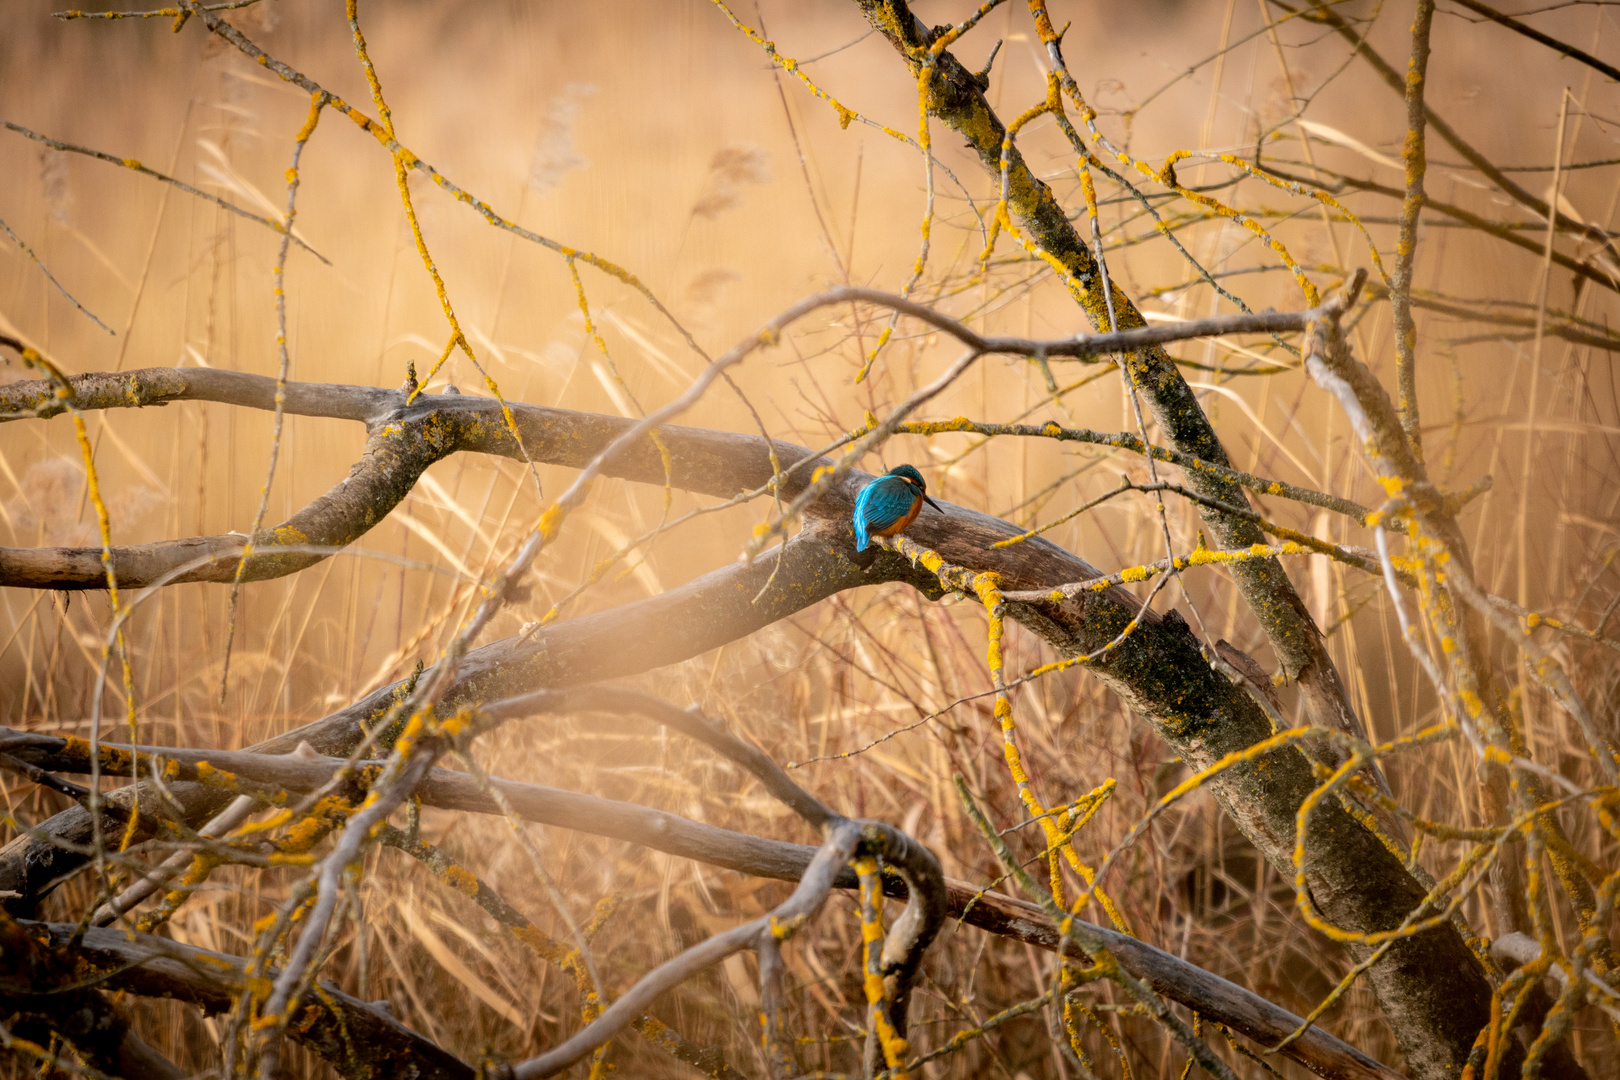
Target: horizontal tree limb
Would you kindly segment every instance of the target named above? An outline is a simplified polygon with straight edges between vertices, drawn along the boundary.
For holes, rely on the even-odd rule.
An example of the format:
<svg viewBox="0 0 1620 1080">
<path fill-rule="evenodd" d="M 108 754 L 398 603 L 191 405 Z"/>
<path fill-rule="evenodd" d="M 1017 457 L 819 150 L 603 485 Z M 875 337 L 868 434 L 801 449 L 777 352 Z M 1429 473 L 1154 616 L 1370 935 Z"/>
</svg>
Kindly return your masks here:
<svg viewBox="0 0 1620 1080">
<path fill-rule="evenodd" d="M 524 456 L 506 428 L 497 400 L 456 394 L 420 396 L 407 407 L 404 393 L 360 387 L 289 383 L 286 412 L 296 414 L 363 420 L 370 430 L 363 455 L 344 479 L 282 523 L 258 533 L 243 579 L 262 580 L 297 572 L 327 556 L 316 551 L 276 552 L 277 546 L 341 548 L 359 539 L 388 515 L 431 464 L 460 451 L 488 453 L 519 460 Z M 762 485 L 773 475 L 764 439 L 672 426 L 659 432 L 672 454 L 674 487 L 725 498 Z M 199 581 L 231 583 L 248 537 L 236 533 L 112 548 L 119 586 L 130 588 Z M 144 369 L 93 386 L 100 400 L 116 404 L 146 404 L 170 400 L 207 400 L 272 409 L 275 380 L 241 373 L 187 369 Z M 634 423 L 625 418 L 516 404 L 512 408 L 530 460 L 579 468 Z M 78 590 L 106 588 L 100 547 L 72 548 L 0 548 L 0 586 Z M 608 475 L 663 485 L 665 476 L 657 446 L 647 438 L 603 471 Z M 0 407 L 38 400 L 45 382 L 0 386 Z M 778 459 L 789 465 L 812 455 L 806 448 L 778 443 Z"/>
<path fill-rule="evenodd" d="M 974 353 L 1079 359 L 1106 356 L 1192 339 L 1242 333 L 1300 332 L 1327 310 L 1248 312 L 1099 333 L 1049 339 L 981 335 L 964 323 L 927 306 L 882 290 L 846 285 L 807 297 L 777 319 L 768 332 L 777 332 L 791 322 L 823 307 L 862 302 L 888 308 L 952 335 Z M 172 401 L 206 401 L 267 410 L 275 409 L 275 378 L 215 368 L 148 368 L 125 372 L 71 375 L 72 402 L 59 398 L 50 380 L 24 380 L 0 386 L 0 421 L 51 417 L 72 408 L 84 410 L 162 405 Z M 407 405 L 407 391 L 341 384 L 287 382 L 284 409 L 287 414 L 376 422 Z M 431 402 L 449 395 L 418 394 L 415 401 Z M 20 349 L 22 343 L 0 336 L 0 344 Z"/>
<path fill-rule="evenodd" d="M 489 782 L 524 820 L 615 839 L 757 877 L 798 882 L 818 848 L 764 838 L 721 828 L 648 807 L 535 784 L 492 778 Z M 1156 991 L 1264 1045 L 1274 1044 L 1303 1023 L 1298 1017 L 1254 993 L 1135 938 L 1089 923 L 1087 931 L 1103 936 L 1125 969 Z M 199 763 L 209 763 L 214 784 L 225 784 L 220 772 L 295 792 L 314 791 L 328 783 L 346 763 L 338 758 L 140 746 L 145 768 L 152 756 L 173 764 L 173 778 L 195 780 Z M 949 916 L 993 933 L 1055 952 L 1062 936 L 1036 905 L 947 878 Z M 1317 1027 L 1312 1029 L 1285 1051 L 1320 1076 L 1341 1080 L 1394 1080 L 1399 1074 Z M 83 740 L 0 729 L 0 750 L 46 770 L 75 773 L 90 771 L 89 745 Z M 436 767 L 415 791 L 425 805 L 453 811 L 500 815 L 497 800 L 467 774 Z M 129 747 L 105 743 L 100 748 L 102 772 L 130 771 Z M 855 872 L 846 866 L 836 877 L 834 887 L 853 890 L 858 884 Z M 908 895 L 898 876 L 885 876 L 885 891 L 896 898 Z"/>
<path fill-rule="evenodd" d="M 283 413 L 362 421 L 370 433 L 364 454 L 343 480 L 283 523 L 257 534 L 241 580 L 264 580 L 296 572 L 326 557 L 318 552 L 275 552 L 276 547 L 344 547 L 381 521 L 404 498 L 426 467 L 455 452 L 469 450 L 546 463 L 583 466 L 577 447 L 600 445 L 605 426 L 622 435 L 635 421 L 524 405 L 512 405 L 523 445 L 521 451 L 505 425 L 499 401 L 456 394 L 411 396 L 402 390 L 334 384 L 285 383 Z M 955 336 L 975 354 L 999 353 L 1057 358 L 1082 358 L 1159 346 L 1169 342 L 1219 334 L 1303 329 L 1323 311 L 1247 313 L 1061 339 L 988 337 L 924 305 L 874 289 L 844 286 L 806 299 L 773 320 L 765 334 L 775 334 L 799 317 L 832 304 L 864 302 L 888 307 Z M 0 387 L 0 421 L 50 417 L 66 410 L 154 406 L 184 399 L 274 409 L 277 381 L 263 376 L 204 368 L 152 368 L 123 373 L 94 373 L 70 377 L 71 401 L 60 396 L 51 380 L 26 380 Z M 129 588 L 200 581 L 232 582 L 249 538 L 234 533 L 112 548 L 111 556 L 119 584 Z M 715 446 L 715 431 L 664 427 L 659 434 L 674 442 L 703 442 L 705 454 L 678 455 L 688 467 L 665 478 L 657 445 L 649 438 L 604 470 L 606 475 L 646 479 L 650 457 L 658 457 L 657 481 L 687 490 L 726 497 L 761 486 L 772 474 L 737 483 L 735 451 L 761 440 L 735 435 L 745 443 Z M 103 588 L 107 578 L 100 547 L 0 549 L 0 586 L 75 590 Z M 805 447 L 775 443 L 779 461 L 793 467 L 812 455 Z M 808 480 L 803 471 L 782 480 L 782 495 L 797 495 Z M 22 348 L 9 337 L 0 343 Z M 560 429 L 574 437 L 558 439 Z"/>
<path fill-rule="evenodd" d="M 244 578 L 260 581 L 292 573 L 359 539 L 396 505 L 427 466 L 457 451 L 482 452 L 520 460 L 523 456 L 506 431 L 498 400 L 454 394 L 421 396 L 407 409 L 404 392 L 335 384 L 288 383 L 286 409 L 291 414 L 362 420 L 372 432 L 361 460 L 342 481 L 280 525 L 259 534 Z M 786 499 L 801 493 L 815 467 L 826 463 L 806 447 L 756 436 L 669 425 L 659 432 L 671 455 L 670 485 L 686 491 L 725 498 L 762 487 L 774 479 L 769 457 L 773 447 L 784 470 L 779 490 Z M 156 369 L 74 378 L 84 397 L 105 407 L 161 404 L 174 400 L 207 400 L 261 409 L 274 408 L 275 379 L 213 369 Z M 157 582 L 232 581 L 247 538 L 237 533 L 112 548 L 120 586 L 143 587 Z M 631 425 L 626 418 L 513 403 L 511 407 L 531 461 L 576 467 Z M 0 548 L 0 586 L 96 590 L 106 586 L 100 548 Z M 646 439 L 603 470 L 616 478 L 662 485 L 666 478 L 658 446 Z M 857 470 L 805 512 L 822 518 L 846 515 L 870 475 Z M 57 406 L 45 381 L 0 385 L 0 406 Z M 1155 454 L 1189 469 L 1241 473 L 1170 451 Z M 1006 433 L 1073 438 L 1095 434 L 1012 426 Z M 1309 501 L 1353 514 L 1364 509 L 1327 495 Z M 1114 441 L 1136 451 L 1140 441 L 1128 434 L 1121 439 L 1101 434 L 1081 441 Z M 953 505 L 950 514 L 975 515 L 985 523 L 999 520 Z M 1269 490 L 1275 483 L 1256 479 Z"/>
</svg>

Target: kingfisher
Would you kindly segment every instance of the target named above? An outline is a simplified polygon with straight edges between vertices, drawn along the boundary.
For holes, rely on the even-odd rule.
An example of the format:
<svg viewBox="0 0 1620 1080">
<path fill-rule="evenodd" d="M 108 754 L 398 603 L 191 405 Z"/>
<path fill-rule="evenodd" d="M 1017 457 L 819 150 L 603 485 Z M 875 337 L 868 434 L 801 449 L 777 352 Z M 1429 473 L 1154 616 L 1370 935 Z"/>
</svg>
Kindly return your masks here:
<svg viewBox="0 0 1620 1080">
<path fill-rule="evenodd" d="M 944 513 L 943 509 L 927 495 L 925 480 L 919 471 L 911 464 L 902 464 L 877 478 L 861 490 L 855 501 L 853 516 L 857 552 L 867 552 L 871 544 L 871 537 L 890 537 L 903 532 L 917 517 L 925 501 L 937 511 Z M 876 558 L 877 550 L 855 560 L 862 567 L 869 566 Z"/>
</svg>

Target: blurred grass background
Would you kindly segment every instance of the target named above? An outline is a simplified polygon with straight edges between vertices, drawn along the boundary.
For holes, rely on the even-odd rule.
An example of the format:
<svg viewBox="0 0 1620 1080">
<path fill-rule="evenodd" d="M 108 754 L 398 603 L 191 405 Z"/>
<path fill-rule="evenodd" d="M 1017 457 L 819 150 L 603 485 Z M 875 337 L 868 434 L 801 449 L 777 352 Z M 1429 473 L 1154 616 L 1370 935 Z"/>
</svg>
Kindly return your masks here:
<svg viewBox="0 0 1620 1080">
<path fill-rule="evenodd" d="M 917 253 L 924 173 L 915 151 L 816 102 L 707 3 L 362 4 L 361 17 L 403 144 L 521 225 L 631 269 L 714 354 L 802 295 L 843 281 L 899 290 Z M 440 463 L 354 553 L 243 591 L 228 693 L 219 691 L 227 589 L 185 584 L 146 604 L 129 631 L 144 741 L 235 748 L 318 717 L 432 659 L 454 631 L 468 599 L 455 575 L 398 565 L 373 553 L 473 575 L 492 569 L 540 509 L 520 467 L 465 455 Z M 0 254 L 0 316 L 71 372 L 196 364 L 274 375 L 273 233 L 136 174 L 1 133 L 0 215 L 116 337 L 98 331 L 13 247 Z M 1620 412 L 1611 354 L 1525 334 L 1419 311 L 1419 379 L 1431 462 L 1448 461 L 1451 486 L 1495 479 L 1465 520 L 1484 584 L 1529 606 L 1594 625 L 1616 590 Z M 1154 2 L 1053 5 L 1070 65 L 1112 137 L 1155 165 L 1177 147 L 1226 149 L 1299 160 L 1289 84 L 1318 126 L 1317 164 L 1398 187 L 1402 104 L 1323 30 L 1284 23 L 1274 48 L 1255 5 Z M 61 23 L 38 0 L 15 0 L 0 18 L 0 115 L 37 131 L 147 163 L 259 213 L 280 216 L 286 166 L 308 99 L 192 26 L 171 35 L 168 20 Z M 734 724 L 784 762 L 851 751 L 987 686 L 981 609 L 888 587 L 845 594 L 751 638 L 646 678 L 646 685 Z M 303 157 L 297 229 L 332 265 L 295 250 L 286 275 L 294 379 L 395 386 L 433 361 L 448 331 L 401 211 L 389 161 L 369 135 L 329 111 Z M 333 975 L 466 1058 L 533 1054 L 578 1026 L 573 986 L 397 851 L 368 861 L 365 939 L 338 950 Z M 1349 965 L 1295 922 L 1288 889 L 1201 794 L 1164 818 L 1113 875 L 1113 891 L 1137 934 L 1304 1014 Z M 587 336 L 563 259 L 499 231 L 417 178 L 411 185 L 427 240 L 479 359 L 509 399 L 626 415 L 636 410 Z M 270 414 L 191 403 L 88 417 L 118 544 L 247 529 L 270 454 Z M 1574 93 L 1564 163 L 1616 157 L 1616 88 L 1504 32 L 1442 14 L 1436 25 L 1428 102 L 1497 164 L 1551 168 L 1562 89 Z M 725 761 L 632 724 L 560 720 L 508 726 L 477 748 L 491 773 L 637 801 L 728 827 L 805 842 L 809 833 Z M 964 772 L 1004 826 L 1021 820 L 985 698 L 863 752 L 797 774 L 842 811 L 897 822 L 934 849 L 952 876 L 989 881 L 993 860 L 957 810 L 950 774 Z M 716 929 L 767 910 L 787 889 L 599 839 L 531 827 L 579 916 L 610 892 L 623 898 L 595 948 L 614 988 Z M 931 335 L 899 334 L 865 384 L 852 380 L 882 321 L 844 311 L 810 323 L 736 375 L 773 436 L 819 447 L 935 375 L 956 353 Z M 1049 804 L 1072 799 L 1112 776 L 1119 790 L 1081 838 L 1096 860 L 1184 771 L 1150 732 L 1082 672 L 1031 683 L 1014 702 L 1027 757 Z M 1259 379 L 1188 370 L 1238 467 L 1376 504 L 1381 498 L 1342 417 L 1297 371 Z M 1143 470 L 1140 461 L 1063 443 L 898 437 L 865 467 L 923 464 L 933 493 L 1024 523 L 1043 523 Z M 108 611 L 104 596 L 0 592 L 0 723 L 40 732 L 84 729 Z M 1419 683 L 1377 582 L 1321 560 L 1289 564 L 1377 738 L 1432 723 L 1434 699 Z M 982 241 L 961 189 L 941 173 L 933 253 L 919 294 L 988 331 L 1059 337 L 1085 327 L 1059 282 L 1005 239 L 988 279 L 967 284 Z M 915 83 L 852 5 L 822 1 L 736 9 L 849 108 L 916 137 Z M 0 427 L 0 535 L 15 547 L 97 542 L 69 422 L 61 419 Z M 922 1047 L 1040 991 L 1050 958 L 965 928 L 931 954 L 913 1011 Z M 852 1069 L 861 1012 L 853 903 L 840 896 L 787 953 L 807 1068 Z M 487 640 L 539 618 L 609 554 L 659 521 L 662 491 L 606 481 L 540 564 L 533 596 L 503 613 Z M 581 266 L 593 316 L 633 399 L 648 409 L 674 396 L 704 363 L 633 289 Z M 933 404 L 928 416 L 1046 420 L 1113 431 L 1133 426 L 1116 376 L 1105 375 L 1053 405 L 1030 364 L 994 357 Z M 1417 288 L 1533 315 L 1540 259 L 1467 230 L 1433 227 L 1423 233 Z M 1102 184 L 1112 270 L 1153 319 L 1229 312 L 1112 184 Z M 372 112 L 339 6 L 268 0 L 231 18 L 266 50 Z M 607 577 L 565 616 L 649 596 L 737 557 L 762 504 L 701 518 Z M 753 960 L 737 958 L 661 1002 L 658 1015 L 756 1073 Z M 1219 197 L 1283 220 L 1276 233 L 1323 288 L 1369 260 L 1359 232 L 1252 180 Z M 273 524 L 342 478 L 363 444 L 358 424 L 290 417 L 269 507 Z M 562 927 L 503 823 L 426 813 L 425 829 L 546 929 Z M 169 925 L 178 940 L 235 952 L 291 877 L 225 871 Z M 1239 226 L 1193 220 L 1179 234 L 1253 308 L 1306 306 L 1290 276 Z M 1022 5 L 1006 4 L 954 50 L 972 68 L 1001 37 L 990 97 L 1007 120 L 1043 96 L 1042 57 Z M 1161 557 L 1150 501 L 1117 499 L 1048 535 L 1107 571 Z M 1397 797 L 1423 816 L 1474 823 L 1477 783 L 1463 751 L 1443 746 L 1389 764 Z M 1064 1076 L 1038 1013 L 931 1068 L 930 1076 Z M 215 1024 L 184 1008 L 145 1002 L 142 1028 L 191 1069 L 217 1062 Z M 1542 226 L 1484 188 L 1433 138 L 1429 193 L 1541 235 Z M 1188 579 L 1210 629 L 1276 666 L 1221 570 Z M 1019 147 L 1076 214 L 1083 212 L 1072 154 L 1048 119 L 1025 130 Z M 1385 1062 L 1395 1055 L 1371 996 L 1357 988 L 1324 1024 Z M 1584 220 L 1613 224 L 1620 170 L 1572 170 L 1562 190 Z M 1182 1063 L 1147 1022 L 1101 1012 L 1142 1076 Z M 1536 25 L 1602 55 L 1620 30 L 1605 8 L 1568 8 Z M 1555 766 L 1581 744 L 1534 690 L 1523 724 L 1537 759 Z M 1562 647 L 1596 710 L 1614 723 L 1620 674 L 1590 648 Z M 1388 308 L 1378 303 L 1355 326 L 1357 352 L 1394 387 Z M 1553 272 L 1549 305 L 1607 325 L 1615 300 Z M 937 126 L 934 148 L 988 215 L 995 186 Z M 1369 542 L 1345 521 L 1274 501 L 1273 518 L 1335 540 Z M 59 798 L 4 776 L 7 811 L 26 824 L 60 809 Z M 625 1075 L 691 1074 L 628 1037 L 611 1054 Z M 714 392 L 684 422 L 754 431 L 736 397 Z M 1406 11 L 1389 8 L 1370 39 L 1399 68 L 1406 59 Z M 1252 362 L 1252 347 L 1202 342 L 1177 355 L 1228 369 Z M 1353 196 L 1388 256 L 1398 201 Z M 1010 666 L 1023 671 L 1051 657 L 1027 634 L 1011 632 Z M 458 357 L 433 382 L 485 394 L 479 374 Z M 47 914 L 66 918 L 91 898 L 81 882 L 58 891 Z M 1197 543 L 1197 518 L 1172 506 L 1178 549 Z M 1583 1015 L 1575 1039 L 1586 1056 L 1610 1038 Z M 1228 179 L 1230 169 L 1182 163 L 1184 184 Z M 922 3 L 928 22 L 960 20 L 967 4 Z M 1209 63 L 1226 28 L 1220 87 Z M 541 467 L 548 493 L 570 473 Z M 1520 177 L 1538 195 L 1550 172 Z"/>
</svg>

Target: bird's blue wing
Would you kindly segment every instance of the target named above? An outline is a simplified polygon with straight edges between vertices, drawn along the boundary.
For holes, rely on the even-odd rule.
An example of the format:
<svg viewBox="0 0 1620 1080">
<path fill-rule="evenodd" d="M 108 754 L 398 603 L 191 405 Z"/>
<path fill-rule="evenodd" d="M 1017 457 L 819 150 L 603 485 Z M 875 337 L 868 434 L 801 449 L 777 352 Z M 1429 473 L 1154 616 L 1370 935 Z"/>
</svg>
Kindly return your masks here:
<svg viewBox="0 0 1620 1080">
<path fill-rule="evenodd" d="M 857 550 L 864 550 L 869 542 L 869 534 L 888 527 L 908 514 L 915 500 L 915 493 L 911 485 L 901 478 L 882 476 L 861 490 L 857 498 L 853 516 L 857 535 Z"/>
</svg>

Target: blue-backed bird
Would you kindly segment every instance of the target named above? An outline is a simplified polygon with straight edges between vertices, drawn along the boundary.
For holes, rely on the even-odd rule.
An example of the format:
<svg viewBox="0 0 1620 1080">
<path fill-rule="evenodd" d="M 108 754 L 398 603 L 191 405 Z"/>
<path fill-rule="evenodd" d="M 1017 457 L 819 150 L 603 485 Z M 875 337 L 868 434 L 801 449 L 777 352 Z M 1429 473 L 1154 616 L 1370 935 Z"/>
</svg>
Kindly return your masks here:
<svg viewBox="0 0 1620 1080">
<path fill-rule="evenodd" d="M 878 551 L 871 548 L 871 538 L 894 536 L 904 531 L 918 515 L 925 501 L 941 514 L 944 510 L 927 495 L 925 480 L 918 470 L 910 464 L 901 464 L 867 485 L 857 496 L 853 512 L 853 522 L 856 538 L 856 563 L 864 568 L 876 559 Z"/>
</svg>

